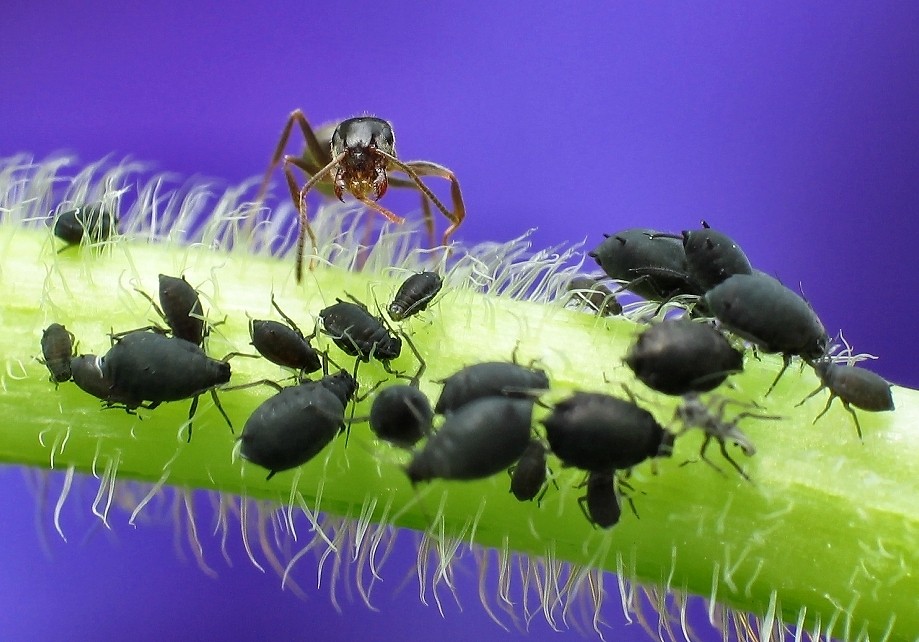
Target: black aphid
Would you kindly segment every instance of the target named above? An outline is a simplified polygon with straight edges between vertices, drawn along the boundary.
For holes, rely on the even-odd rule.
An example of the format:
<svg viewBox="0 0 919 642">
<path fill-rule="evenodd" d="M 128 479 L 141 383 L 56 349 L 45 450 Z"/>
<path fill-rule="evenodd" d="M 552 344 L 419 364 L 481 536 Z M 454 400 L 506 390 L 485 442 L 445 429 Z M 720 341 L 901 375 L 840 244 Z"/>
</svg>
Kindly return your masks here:
<svg viewBox="0 0 919 642">
<path fill-rule="evenodd" d="M 230 363 L 209 358 L 199 346 L 180 338 L 170 338 L 156 332 L 133 331 L 117 338 L 113 347 L 102 357 L 100 366 L 103 377 L 112 382 L 112 392 L 118 396 L 151 402 L 148 407 L 153 408 L 164 402 L 192 399 L 188 421 L 194 416 L 200 394 L 210 391 L 215 403 L 228 425 L 232 426 L 217 398 L 215 388 L 229 381 L 231 372 Z M 191 438 L 191 424 L 189 424 L 189 441 Z"/>
<path fill-rule="evenodd" d="M 101 204 L 91 204 L 60 213 L 54 221 L 52 230 L 54 235 L 71 245 L 79 244 L 84 238 L 90 243 L 98 243 L 109 239 L 115 229 L 116 223 L 114 215 Z"/>
<path fill-rule="evenodd" d="M 207 333 L 207 328 L 203 313 L 203 309 L 197 291 L 183 278 L 159 274 L 159 299 L 165 321 L 175 336 L 200 346 Z"/>
<path fill-rule="evenodd" d="M 521 457 L 509 470 L 511 477 L 510 492 L 521 502 L 535 500 L 540 501 L 548 488 L 546 483 L 548 474 L 547 461 L 548 448 L 540 439 L 531 438 L 529 444 Z"/>
<path fill-rule="evenodd" d="M 57 323 L 51 323 L 44 331 L 41 339 L 42 361 L 49 371 L 51 381 L 56 385 L 70 380 L 72 376 L 71 369 L 71 359 L 75 356 L 74 347 L 74 335 L 62 325 Z"/>
<path fill-rule="evenodd" d="M 637 339 L 625 358 L 626 363 L 640 380 L 652 389 L 671 395 L 681 395 L 691 392 L 707 392 L 717 387 L 730 375 L 743 370 L 743 356 L 741 352 L 733 348 L 721 332 L 706 323 L 697 323 L 684 318 L 660 322 L 644 331 Z"/>
<path fill-rule="evenodd" d="M 665 301 L 682 294 L 700 294 L 699 290 L 693 283 L 688 271 L 685 252 L 681 242 L 653 230 L 641 228 L 631 228 L 609 236 L 593 251 L 588 253 L 610 278 L 626 282 L 623 287 L 648 300 Z"/>
<path fill-rule="evenodd" d="M 578 501 L 582 511 L 590 523 L 601 528 L 608 529 L 618 523 L 621 515 L 621 507 L 616 486 L 615 470 L 590 472 L 585 483 L 586 493 Z"/>
<path fill-rule="evenodd" d="M 131 398 L 118 392 L 114 387 L 112 382 L 103 375 L 100 365 L 100 358 L 92 354 L 85 354 L 71 358 L 72 380 L 83 391 L 103 401 L 105 405 L 110 407 L 114 406 L 121 407 L 132 414 L 134 409 L 143 405 L 143 400 Z"/>
<path fill-rule="evenodd" d="M 299 370 L 301 375 L 319 371 L 322 367 L 320 353 L 314 349 L 295 323 L 279 307 L 272 296 L 271 303 L 286 322 L 286 325 L 272 320 L 250 320 L 249 326 L 251 343 L 263 357 L 278 365 Z"/>
<path fill-rule="evenodd" d="M 766 394 L 770 393 L 789 365 L 791 357 L 797 355 L 807 360 L 815 360 L 825 354 L 829 339 L 823 325 L 816 314 L 804 299 L 771 277 L 758 272 L 750 275 L 739 274 L 730 277 L 722 283 L 706 293 L 704 298 L 712 312 L 724 327 L 753 343 L 765 353 L 779 353 L 783 355 L 784 364 Z"/>
<path fill-rule="evenodd" d="M 349 373 L 342 371 L 333 375 L 329 375 L 318 381 L 307 381 L 295 386 L 280 389 L 278 393 L 259 405 L 246 422 L 240 438 L 241 444 L 240 454 L 244 459 L 269 471 L 266 479 L 270 479 L 277 473 L 300 466 L 314 457 L 345 427 L 345 408 L 357 390 L 357 383 Z"/>
<path fill-rule="evenodd" d="M 398 336 L 393 335 L 381 320 L 371 315 L 365 306 L 336 299 L 337 303 L 323 309 L 319 314 L 322 330 L 346 354 L 357 357 L 359 361 L 368 362 L 372 357 L 386 364 L 401 354 L 402 342 Z"/>
<path fill-rule="evenodd" d="M 742 418 L 752 418 L 778 420 L 780 416 L 764 415 L 745 411 L 738 414 L 730 421 L 724 420 L 724 412 L 727 405 L 731 403 L 745 405 L 729 399 L 721 399 L 712 409 L 705 405 L 696 393 L 684 396 L 683 404 L 677 407 L 674 417 L 682 423 L 684 427 L 677 435 L 678 436 L 694 428 L 699 428 L 706 434 L 700 450 L 700 458 L 721 473 L 719 468 L 705 456 L 706 451 L 712 440 L 717 441 L 723 457 L 737 470 L 739 474 L 749 481 L 749 477 L 727 451 L 726 442 L 731 441 L 738 445 L 746 456 L 753 456 L 756 450 L 753 444 L 745 434 L 738 429 L 737 424 Z"/>
<path fill-rule="evenodd" d="M 649 412 L 639 407 L 635 403 L 600 393 L 576 392 L 570 397 L 556 404 L 552 412 L 543 422 L 551 451 L 566 465 L 593 472 L 628 469 L 652 457 L 670 456 L 674 436 L 664 429 Z"/>
<path fill-rule="evenodd" d="M 421 450 L 416 452 L 406 470 L 412 484 L 437 478 L 459 480 L 470 480 L 484 478 L 507 469 L 522 456 L 530 440 L 533 403 L 531 399 L 517 399 L 501 397 L 487 397 L 470 402 L 448 415 L 441 428 L 430 436 Z"/>
<path fill-rule="evenodd" d="M 845 408 L 853 417 L 859 438 L 862 439 L 862 432 L 858 418 L 851 406 L 871 412 L 890 411 L 895 409 L 891 391 L 892 384 L 873 372 L 854 366 L 838 364 L 827 358 L 813 362 L 813 367 L 822 384 L 800 402 L 798 407 L 825 388 L 831 392 L 824 408 L 814 420 L 814 424 L 828 411 L 834 399 L 839 398 Z"/>
<path fill-rule="evenodd" d="M 410 448 L 424 437 L 431 433 L 433 413 L 429 399 L 420 389 L 411 385 L 393 385 L 384 389 L 377 394 L 371 407 L 369 418 L 370 427 L 376 437 L 400 447 Z"/>
<path fill-rule="evenodd" d="M 622 307 L 611 290 L 595 279 L 584 275 L 573 277 L 567 287 L 572 299 L 588 307 L 600 316 L 614 316 L 622 313 Z"/>
<path fill-rule="evenodd" d="M 434 272 L 425 271 L 409 276 L 401 285 L 387 309 L 390 317 L 394 321 L 401 321 L 426 309 L 432 300 L 441 290 L 443 283 L 442 277 Z"/>
<path fill-rule="evenodd" d="M 535 394 L 549 389 L 549 379 L 544 371 L 509 362 L 484 362 L 465 367 L 442 381 L 444 385 L 434 411 L 443 414 L 453 411 L 476 399 L 491 396 L 499 396 L 523 398 L 532 398 Z"/>
<path fill-rule="evenodd" d="M 703 221 L 703 229 L 682 232 L 683 244 L 689 273 L 697 286 L 703 291 L 708 291 L 734 274 L 752 274 L 752 267 L 746 255 L 736 242 L 725 234 L 712 229 Z"/>
</svg>

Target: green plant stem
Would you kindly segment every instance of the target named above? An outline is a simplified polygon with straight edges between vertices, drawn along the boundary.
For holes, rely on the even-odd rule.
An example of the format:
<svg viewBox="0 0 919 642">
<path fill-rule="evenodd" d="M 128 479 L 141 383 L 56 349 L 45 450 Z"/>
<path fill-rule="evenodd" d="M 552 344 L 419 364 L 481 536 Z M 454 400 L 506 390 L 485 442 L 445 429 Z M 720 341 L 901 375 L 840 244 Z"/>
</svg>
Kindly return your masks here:
<svg viewBox="0 0 919 642">
<path fill-rule="evenodd" d="M 277 318 L 269 306 L 272 290 L 283 310 L 309 332 L 316 312 L 346 291 L 367 301 L 388 298 L 395 284 L 389 276 L 319 268 L 300 287 L 293 285 L 291 261 L 182 246 L 118 241 L 100 250 L 73 248 L 57 254 L 48 232 L 0 224 L 1 349 L 7 365 L 2 375 L 0 457 L 1 461 L 47 468 L 52 463 L 85 471 L 116 465 L 118 478 L 157 481 L 168 471 L 168 483 L 287 502 L 294 478 L 307 504 L 335 514 L 356 516 L 368 498 L 377 498 L 372 517 L 423 530 L 434 515 L 442 515 L 446 535 L 463 533 L 475 543 L 614 570 L 643 582 L 696 593 L 763 616 L 774 612 L 793 624 L 805 608 L 803 623 L 840 637 L 915 639 L 919 632 L 919 480 L 912 470 L 919 456 L 919 393 L 895 387 L 895 413 L 860 413 L 865 440 L 859 442 L 851 418 L 838 404 L 816 425 L 811 422 L 827 400 L 824 392 L 797 408 L 795 404 L 818 385 L 810 370 L 790 369 L 768 400 L 761 397 L 780 366 L 777 358 L 747 356 L 745 373 L 735 378 L 731 397 L 763 405 L 763 412 L 785 417 L 780 421 L 745 420 L 739 425 L 759 448 L 750 459 L 728 446 L 754 481 L 744 482 L 712 447 L 709 456 L 725 473 L 696 461 L 702 436 L 695 432 L 679 438 L 674 458 L 637 467 L 630 481 L 639 520 L 626 508 L 619 524 L 609 532 L 593 529 L 578 509 L 580 475 L 554 464 L 559 490 L 551 487 L 541 505 L 517 503 L 509 493 L 506 475 L 474 483 L 436 482 L 413 490 L 401 469 L 408 455 L 372 441 L 365 424 L 354 423 L 347 449 L 342 438 L 305 466 L 266 481 L 264 470 L 232 458 L 234 438 L 206 395 L 202 396 L 191 444 L 184 442 L 188 403 L 176 402 L 133 416 L 119 410 L 101 410 L 99 403 L 68 382 L 55 389 L 38 357 L 42 327 L 59 321 L 76 335 L 81 353 L 104 354 L 110 331 L 145 326 L 157 318 L 135 287 L 155 294 L 157 273 L 182 274 L 204 292 L 209 318 L 227 320 L 214 329 L 207 348 L 212 355 L 250 351 L 246 318 Z M 633 380 L 621 359 L 641 327 L 622 318 L 604 319 L 554 306 L 487 296 L 465 289 L 450 289 L 428 312 L 404 325 L 428 364 L 421 388 L 436 398 L 439 380 L 464 365 L 485 360 L 508 360 L 517 346 L 519 361 L 537 360 L 553 380 L 548 403 L 577 388 L 617 393 L 619 382 L 628 382 L 662 423 L 669 425 L 676 400 L 652 394 Z M 238 433 L 254 408 L 273 393 L 267 386 L 221 393 L 221 400 Z M 234 358 L 232 384 L 288 375 L 262 360 Z M 366 387 L 388 376 L 371 363 L 361 368 L 360 380 Z M 407 351 L 392 364 L 397 370 L 415 371 L 415 358 Z M 358 416 L 368 413 L 366 400 L 355 410 Z"/>
</svg>

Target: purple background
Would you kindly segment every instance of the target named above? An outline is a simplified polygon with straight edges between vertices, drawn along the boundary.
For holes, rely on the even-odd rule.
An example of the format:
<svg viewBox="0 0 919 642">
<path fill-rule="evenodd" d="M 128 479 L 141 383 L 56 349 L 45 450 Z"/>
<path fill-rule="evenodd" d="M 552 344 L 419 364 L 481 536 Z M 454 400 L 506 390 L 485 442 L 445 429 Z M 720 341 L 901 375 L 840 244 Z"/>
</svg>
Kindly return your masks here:
<svg viewBox="0 0 919 642">
<path fill-rule="evenodd" d="M 227 0 L 178 9 L 179 4 L 30 2 L 4 7 L 0 83 L 0 157 L 24 150 L 40 156 L 66 148 L 87 162 L 112 152 L 155 162 L 158 169 L 238 181 L 263 172 L 286 116 L 300 106 L 314 124 L 368 112 L 393 121 L 402 159 L 425 158 L 452 167 L 461 180 L 469 214 L 457 237 L 465 241 L 506 240 L 538 225 L 537 245 L 588 239 L 588 249 L 598 245 L 602 233 L 639 225 L 674 231 L 697 227 L 701 217 L 735 237 L 758 267 L 802 288 L 832 334 L 841 327 L 856 349 L 880 356 L 870 367 L 896 382 L 919 387 L 913 344 L 919 279 L 914 251 L 919 231 L 919 3 L 709 3 L 698 5 L 583 3 L 380 3 L 256 3 Z M 284 638 L 321 631 L 324 639 L 469 639 L 476 635 L 507 639 L 478 606 L 474 586 L 446 619 L 418 604 L 414 585 L 393 598 L 391 588 L 378 594 L 379 614 L 354 604 L 340 617 L 321 593 L 305 604 L 279 590 L 276 576 L 259 574 L 236 549 L 234 569 L 223 568 L 212 543 L 210 559 L 222 576 L 214 582 L 173 552 L 169 529 L 116 527 L 115 544 L 97 533 L 87 544 L 64 544 L 51 535 L 52 558 L 45 558 L 35 536 L 34 507 L 15 469 L 0 476 L 3 497 L 0 638 L 66 639 L 167 638 Z M 417 204 L 391 193 L 384 203 L 406 213 Z M 559 638 L 540 623 L 527 639 Z M 398 570 L 387 578 L 391 587 L 402 579 Z M 646 639 L 636 625 L 625 632 Z"/>
</svg>

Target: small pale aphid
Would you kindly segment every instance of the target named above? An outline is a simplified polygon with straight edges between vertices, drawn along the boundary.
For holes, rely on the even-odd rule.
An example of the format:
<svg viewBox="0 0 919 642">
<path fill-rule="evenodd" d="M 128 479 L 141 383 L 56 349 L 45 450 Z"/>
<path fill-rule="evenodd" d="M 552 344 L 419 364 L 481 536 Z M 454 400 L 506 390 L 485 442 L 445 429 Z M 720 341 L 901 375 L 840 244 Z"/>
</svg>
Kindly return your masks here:
<svg viewBox="0 0 919 642">
<path fill-rule="evenodd" d="M 752 418 L 778 420 L 781 416 L 765 415 L 745 411 L 738 414 L 730 422 L 724 419 L 725 408 L 730 403 L 739 403 L 728 399 L 722 399 L 714 406 L 714 410 L 705 404 L 696 393 L 684 395 L 683 402 L 675 411 L 674 418 L 683 424 L 683 430 L 677 433 L 677 437 L 694 428 L 699 428 L 706 434 L 700 450 L 701 459 L 720 472 L 719 468 L 706 457 L 706 451 L 712 440 L 718 442 L 722 455 L 743 478 L 750 481 L 749 477 L 727 451 L 726 444 L 731 441 L 738 445 L 746 456 L 753 456 L 756 450 L 753 444 L 745 434 L 738 429 L 737 424 L 742 418 Z"/>
<path fill-rule="evenodd" d="M 71 359 L 76 355 L 74 351 L 74 335 L 62 325 L 57 323 L 51 323 L 43 332 L 41 341 L 42 361 L 50 372 L 50 380 L 56 385 L 70 380 L 72 376 L 71 369 Z"/>
<path fill-rule="evenodd" d="M 851 406 L 870 412 L 891 411 L 895 409 L 891 391 L 892 384 L 873 372 L 854 366 L 837 364 L 827 358 L 812 363 L 814 369 L 822 384 L 800 402 L 798 407 L 825 388 L 831 392 L 824 409 L 814 418 L 814 423 L 828 411 L 834 399 L 839 398 L 845 408 L 852 416 L 856 426 L 858 437 L 862 439 L 862 430 L 857 416 Z"/>
</svg>

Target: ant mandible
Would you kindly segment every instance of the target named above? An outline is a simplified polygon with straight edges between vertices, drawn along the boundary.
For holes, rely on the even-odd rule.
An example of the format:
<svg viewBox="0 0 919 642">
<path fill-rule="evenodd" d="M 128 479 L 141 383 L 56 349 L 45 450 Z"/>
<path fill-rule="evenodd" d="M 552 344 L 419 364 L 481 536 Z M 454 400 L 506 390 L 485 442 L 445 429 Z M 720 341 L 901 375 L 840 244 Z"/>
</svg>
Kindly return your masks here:
<svg viewBox="0 0 919 642">
<path fill-rule="evenodd" d="M 364 116 L 344 120 L 335 127 L 328 146 L 322 144 L 301 110 L 297 108 L 288 118 L 256 198 L 257 204 L 263 201 L 272 171 L 283 161 L 285 175 L 292 201 L 298 210 L 300 222 L 296 264 L 296 281 L 301 283 L 305 236 L 309 235 L 314 251 L 318 244 L 307 217 L 306 196 L 319 183 L 331 183 L 335 196 L 342 201 L 344 191 L 350 192 L 355 198 L 393 223 L 402 224 L 406 220 L 377 203 L 389 186 L 414 188 L 420 191 L 425 225 L 432 245 L 434 237 L 434 226 L 429 201 L 452 223 L 443 234 L 441 242 L 444 246 L 465 217 L 465 207 L 457 178 L 453 171 L 434 162 L 421 160 L 403 162 L 396 157 L 394 133 L 390 123 L 380 118 Z M 453 211 L 449 211 L 421 180 L 420 176 L 435 176 L 450 180 Z M 307 147 L 302 157 L 283 154 L 295 124 L 299 125 Z M 300 168 L 310 178 L 302 187 L 298 185 L 290 165 Z M 390 178 L 386 172 L 396 170 L 406 173 L 408 179 Z"/>
</svg>

